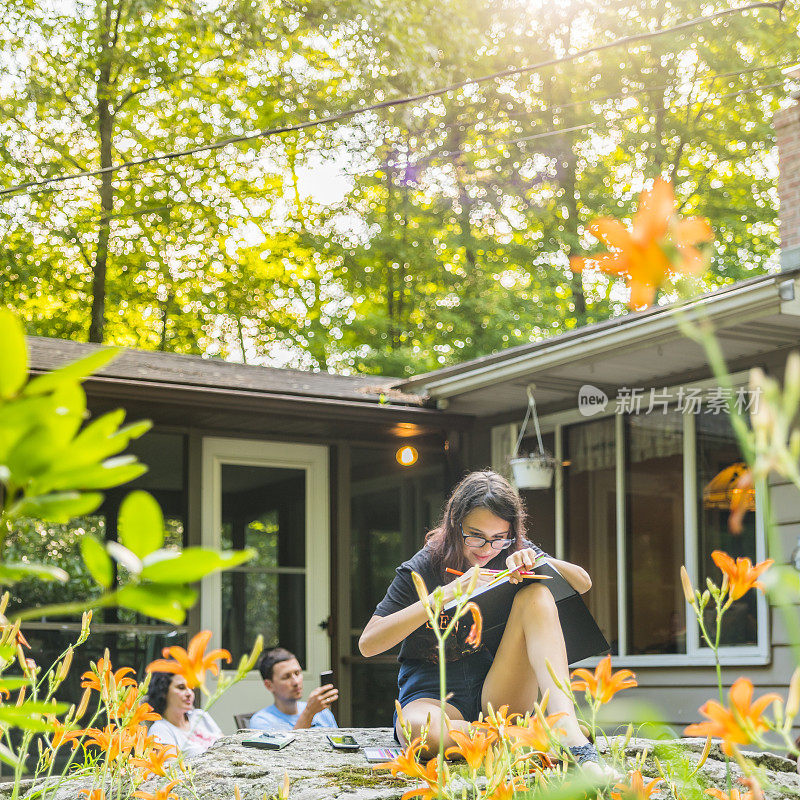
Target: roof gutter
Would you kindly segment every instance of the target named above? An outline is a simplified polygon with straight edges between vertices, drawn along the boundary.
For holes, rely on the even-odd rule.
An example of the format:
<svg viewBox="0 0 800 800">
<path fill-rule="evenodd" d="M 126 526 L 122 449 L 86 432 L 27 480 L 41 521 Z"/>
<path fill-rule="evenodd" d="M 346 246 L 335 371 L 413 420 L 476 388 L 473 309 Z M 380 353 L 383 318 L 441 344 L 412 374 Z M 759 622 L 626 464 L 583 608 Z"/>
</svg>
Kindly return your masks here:
<svg viewBox="0 0 800 800">
<path fill-rule="evenodd" d="M 415 389 L 405 386 L 403 390 L 424 393 L 435 399 L 443 399 L 488 386 L 499 381 L 513 380 L 537 371 L 604 355 L 617 350 L 639 349 L 655 341 L 663 342 L 666 335 L 675 338 L 682 336 L 678 327 L 680 314 L 692 322 L 707 319 L 718 325 L 730 322 L 741 324 L 772 313 L 800 315 L 800 279 L 777 275 L 774 280 L 760 286 L 745 286 L 727 293 L 722 297 L 707 296 L 687 304 L 670 307 L 657 315 L 632 319 L 611 330 L 588 332 L 585 336 L 559 343 L 558 338 L 534 352 L 530 352 L 454 375 L 417 383 Z"/>
</svg>

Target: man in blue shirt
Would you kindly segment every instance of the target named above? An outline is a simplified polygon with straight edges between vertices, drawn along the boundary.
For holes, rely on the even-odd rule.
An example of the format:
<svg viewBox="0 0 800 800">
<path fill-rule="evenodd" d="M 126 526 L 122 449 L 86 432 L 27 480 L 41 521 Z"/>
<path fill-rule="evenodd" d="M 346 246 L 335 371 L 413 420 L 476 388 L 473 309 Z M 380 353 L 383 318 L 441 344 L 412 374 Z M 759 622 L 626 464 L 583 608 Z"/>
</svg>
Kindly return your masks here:
<svg viewBox="0 0 800 800">
<path fill-rule="evenodd" d="M 321 686 L 310 693 L 307 702 L 301 700 L 303 692 L 303 677 L 302 670 L 295 655 L 283 648 L 274 648 L 265 652 L 260 658 L 258 667 L 266 687 L 274 696 L 274 705 L 268 706 L 256 712 L 250 720 L 249 727 L 253 729 L 275 731 L 316 727 L 337 728 L 338 726 L 329 706 L 338 699 L 338 690 L 331 685 Z"/>
</svg>

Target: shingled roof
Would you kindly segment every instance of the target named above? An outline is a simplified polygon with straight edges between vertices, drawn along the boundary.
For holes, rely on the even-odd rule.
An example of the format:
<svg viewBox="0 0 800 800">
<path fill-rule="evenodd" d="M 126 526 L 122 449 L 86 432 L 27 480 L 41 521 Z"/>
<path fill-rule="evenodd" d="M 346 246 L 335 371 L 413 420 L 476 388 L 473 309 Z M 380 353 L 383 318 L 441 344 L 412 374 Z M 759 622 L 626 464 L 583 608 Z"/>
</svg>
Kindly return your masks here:
<svg viewBox="0 0 800 800">
<path fill-rule="evenodd" d="M 133 349 L 123 349 L 119 356 L 95 375 L 103 379 L 198 388 L 237 390 L 267 395 L 295 396 L 299 399 L 324 398 L 354 401 L 418 406 L 424 404 L 424 398 L 391 388 L 400 380 L 380 376 L 344 375 L 244 364 L 199 356 Z M 101 345 L 42 337 L 27 337 L 32 369 L 36 372 L 49 371 L 96 351 Z"/>
</svg>

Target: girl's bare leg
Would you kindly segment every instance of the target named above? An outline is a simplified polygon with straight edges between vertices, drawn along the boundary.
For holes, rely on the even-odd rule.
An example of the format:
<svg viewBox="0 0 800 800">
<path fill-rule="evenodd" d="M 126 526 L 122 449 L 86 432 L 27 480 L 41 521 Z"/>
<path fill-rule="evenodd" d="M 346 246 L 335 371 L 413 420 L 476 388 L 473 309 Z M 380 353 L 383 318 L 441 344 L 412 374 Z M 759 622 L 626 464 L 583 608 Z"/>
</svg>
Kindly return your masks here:
<svg viewBox="0 0 800 800">
<path fill-rule="evenodd" d="M 548 660 L 554 672 L 562 683 L 569 680 L 566 650 L 555 601 L 551 592 L 546 586 L 536 583 L 518 591 L 498 650 L 483 687 L 482 706 L 485 712 L 490 702 L 494 709 L 508 703 L 511 712 L 524 713 L 531 711 L 539 695 L 549 689 L 548 714 L 566 713 L 555 725 L 565 731 L 559 738 L 567 746 L 586 744 L 587 740 L 579 728 L 574 705 L 570 697 L 556 686 L 547 667 Z"/>
<path fill-rule="evenodd" d="M 429 725 L 425 749 L 421 752 L 432 758 L 438 754 L 440 731 L 440 703 L 438 699 L 421 698 L 412 701 L 402 708 L 403 717 L 412 730 L 412 740 L 419 737 L 424 726 Z M 446 715 L 449 726 L 457 730 L 468 731 L 468 723 L 454 706 L 448 703 L 446 707 Z M 406 746 L 404 734 L 398 719 L 396 726 L 397 737 Z M 445 738 L 445 748 L 455 745 L 455 741 L 446 733 Z"/>
</svg>

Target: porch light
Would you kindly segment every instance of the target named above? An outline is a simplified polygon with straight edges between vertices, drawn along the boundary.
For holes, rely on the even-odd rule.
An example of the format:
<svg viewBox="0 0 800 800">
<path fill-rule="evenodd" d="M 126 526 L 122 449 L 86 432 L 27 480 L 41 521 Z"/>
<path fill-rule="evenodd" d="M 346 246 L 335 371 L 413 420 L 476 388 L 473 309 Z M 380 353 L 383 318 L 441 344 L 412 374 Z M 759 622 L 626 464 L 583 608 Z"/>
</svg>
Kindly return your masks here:
<svg viewBox="0 0 800 800">
<path fill-rule="evenodd" d="M 396 451 L 396 459 L 399 464 L 406 467 L 411 466 L 417 462 L 418 458 L 418 452 L 413 446 L 403 446 Z"/>
</svg>

